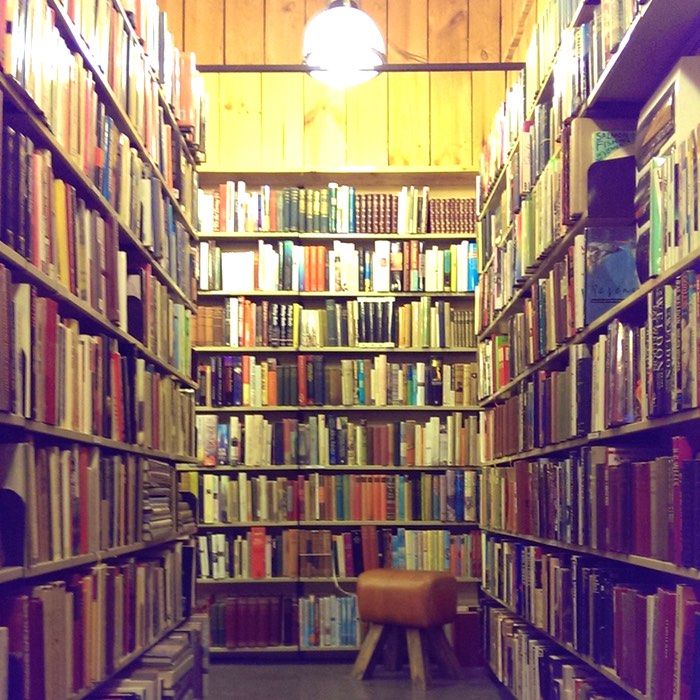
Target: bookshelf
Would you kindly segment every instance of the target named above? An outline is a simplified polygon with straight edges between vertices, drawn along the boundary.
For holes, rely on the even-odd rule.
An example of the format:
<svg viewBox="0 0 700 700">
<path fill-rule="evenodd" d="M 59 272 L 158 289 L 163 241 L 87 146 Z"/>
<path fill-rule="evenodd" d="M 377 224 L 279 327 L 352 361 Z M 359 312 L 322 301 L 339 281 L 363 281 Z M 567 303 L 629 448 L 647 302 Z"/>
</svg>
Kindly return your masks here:
<svg viewBox="0 0 700 700">
<path fill-rule="evenodd" d="M 92 694 L 123 671 L 184 621 L 187 613 L 193 515 L 177 492 L 176 465 L 194 461 L 194 381 L 191 371 L 189 325 L 195 309 L 194 256 L 198 178 L 196 167 L 204 151 L 201 79 L 189 69 L 194 59 L 175 51 L 165 17 L 155 3 L 144 4 L 138 18 L 126 12 L 118 0 L 65 3 L 52 0 L 11 4 L 0 28 L 0 100 L 2 199 L 0 210 L 0 408 L 0 498 L 3 514 L 0 525 L 0 624 L 10 632 L 1 654 L 10 656 L 10 697 L 78 699 Z"/>
<path fill-rule="evenodd" d="M 685 216 L 695 203 L 687 160 L 689 131 L 697 124 L 684 125 L 687 93 L 676 87 L 676 121 L 654 155 L 676 166 L 681 188 L 661 202 L 679 213 L 679 230 L 671 232 L 653 266 L 645 256 L 645 236 L 656 236 L 659 214 L 644 215 L 646 166 L 635 160 L 634 139 L 642 137 L 662 88 L 684 80 L 671 70 L 682 55 L 698 53 L 698 30 L 675 22 L 686 11 L 688 21 L 697 21 L 697 8 L 652 1 L 624 8 L 623 22 L 608 24 L 612 5 L 552 1 L 543 8 L 531 44 L 523 82 L 513 88 L 497 118 L 483 158 L 479 218 L 480 281 L 476 294 L 482 453 L 480 528 L 484 534 L 483 591 L 489 598 L 484 623 L 488 664 L 515 697 L 527 697 L 535 681 L 548 683 L 531 659 L 547 657 L 548 672 L 566 686 L 575 675 L 593 686 L 639 698 L 692 696 L 688 670 L 698 662 L 685 640 L 694 627 L 685 614 L 694 607 L 698 562 L 689 536 L 696 493 L 687 476 L 696 464 L 698 412 L 696 359 L 697 309 L 695 303 L 698 249 L 686 240 L 693 225 Z M 607 302 L 596 308 L 603 236 L 619 244 Z M 672 640 L 665 649 L 629 643 L 633 639 L 653 640 L 666 619 Z M 610 160 L 598 162 L 590 144 L 615 131 Z M 613 179 L 626 190 L 605 198 Z M 652 57 L 647 51 L 651 35 L 661 51 Z M 670 601 L 677 605 L 678 618 L 666 614 Z M 625 271 L 642 278 L 627 285 Z M 552 63 L 535 61 L 541 55 L 554 57 Z M 693 72 L 692 58 L 681 70 Z M 512 653 L 520 661 L 506 664 Z"/>
<path fill-rule="evenodd" d="M 216 655 L 356 651 L 360 638 L 353 612 L 334 634 L 320 638 L 329 611 L 356 604 L 352 592 L 362 566 L 454 567 L 463 586 L 474 588 L 479 576 L 480 536 L 476 528 L 477 449 L 476 338 L 473 320 L 476 239 L 473 224 L 473 174 L 456 168 L 415 169 L 389 168 L 384 171 L 354 169 L 332 172 L 254 172 L 205 174 L 202 181 L 199 312 L 193 349 L 200 387 L 196 406 L 199 466 L 179 466 L 180 487 L 199 495 L 198 536 L 200 551 L 197 590 L 210 605 Z M 283 640 L 270 636 L 247 647 L 226 625 L 226 615 L 236 617 L 245 630 L 248 602 L 262 596 L 283 622 Z M 353 198 L 358 208 L 335 218 L 321 213 L 331 182 L 338 182 L 338 200 Z M 290 200 L 318 199 L 317 222 L 290 224 Z M 249 260 L 256 272 L 243 289 L 225 278 Z M 444 233 L 436 232 L 448 202 L 462 213 L 455 223 L 443 217 Z M 236 218 L 226 225 L 225 200 L 235 193 Z M 401 212 L 413 211 L 413 220 L 399 224 L 399 197 L 415 197 L 401 203 Z M 232 366 L 242 387 L 216 387 L 226 382 Z M 443 385 L 428 388 L 433 361 Z M 419 206 L 430 213 L 433 229 L 416 217 Z M 247 205 L 264 213 L 259 222 L 243 210 Z M 436 266 L 431 283 L 425 258 L 427 251 Z M 261 457 L 246 457 L 260 442 L 266 445 Z M 237 446 L 235 459 L 225 448 L 233 440 Z M 227 268 L 226 254 L 242 256 Z"/>
</svg>

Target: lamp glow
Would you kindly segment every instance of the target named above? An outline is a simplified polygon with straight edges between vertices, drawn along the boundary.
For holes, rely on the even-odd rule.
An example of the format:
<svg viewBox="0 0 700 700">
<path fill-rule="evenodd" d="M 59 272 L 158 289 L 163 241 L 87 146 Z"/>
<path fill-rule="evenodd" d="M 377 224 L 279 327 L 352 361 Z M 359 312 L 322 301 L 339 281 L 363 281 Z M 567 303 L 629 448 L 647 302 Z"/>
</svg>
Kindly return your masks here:
<svg viewBox="0 0 700 700">
<path fill-rule="evenodd" d="M 385 42 L 378 27 L 368 15 L 360 10 L 354 0 L 332 0 L 326 8 L 311 18 L 305 29 L 303 44 L 303 56 L 304 64 L 309 67 L 311 76 L 333 88 L 341 90 L 363 83 L 377 75 L 377 67 L 385 63 Z"/>
</svg>

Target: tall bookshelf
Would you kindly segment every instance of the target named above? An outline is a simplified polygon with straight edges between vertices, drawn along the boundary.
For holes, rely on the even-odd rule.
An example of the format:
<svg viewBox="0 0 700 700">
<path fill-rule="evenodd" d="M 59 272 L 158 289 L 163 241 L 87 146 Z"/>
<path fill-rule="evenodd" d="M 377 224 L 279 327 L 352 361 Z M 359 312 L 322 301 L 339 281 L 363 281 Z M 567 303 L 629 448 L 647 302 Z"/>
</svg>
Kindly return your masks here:
<svg viewBox="0 0 700 700">
<path fill-rule="evenodd" d="M 380 172 L 205 174 L 202 189 L 216 195 L 217 225 L 212 218 L 200 230 L 200 288 L 193 360 L 200 383 L 197 405 L 199 465 L 181 466 L 181 486 L 199 496 L 197 596 L 210 604 L 215 654 L 225 655 L 355 650 L 360 642 L 353 590 L 362 567 L 451 568 L 474 599 L 480 561 L 476 516 L 478 480 L 475 334 L 473 324 L 473 283 L 468 283 L 468 253 L 475 255 L 474 215 L 473 174 L 449 169 L 426 172 L 389 170 Z M 240 226 L 230 219 L 227 232 L 221 202 L 244 181 L 247 201 L 272 191 L 272 219 Z M 355 224 L 335 224 L 320 206 L 332 181 L 353 189 Z M 428 225 L 401 225 L 398 218 L 398 194 L 412 185 L 432 203 Z M 317 222 L 291 223 L 290 202 L 317 190 Z M 441 267 L 430 280 L 425 255 Z M 255 265 L 255 275 L 241 288 L 247 265 Z M 463 208 L 458 217 L 441 213 L 448 205 Z M 242 253 L 232 268 L 225 257 Z M 200 216 L 213 205 L 201 204 Z M 232 330 L 232 317 L 242 321 Z"/>
<path fill-rule="evenodd" d="M 646 103 L 671 81 L 669 74 L 680 56 L 698 54 L 697 7 L 651 0 L 644 3 L 549 2 L 544 5 L 529 48 L 526 69 L 498 115 L 482 161 L 480 224 L 481 278 L 477 294 L 482 452 L 481 517 L 484 556 L 482 590 L 489 601 L 484 618 L 487 660 L 496 676 L 520 699 L 538 692 L 549 698 L 553 687 L 595 689 L 601 697 L 684 698 L 698 693 L 692 670 L 698 665 L 693 639 L 699 563 L 694 553 L 694 488 L 689 477 L 697 463 L 697 370 L 685 361 L 697 356 L 697 307 L 693 300 L 698 266 L 697 232 L 685 215 L 695 204 L 692 173 L 687 166 L 691 144 L 683 91 L 676 92 L 674 117 L 655 154 L 678 178 L 675 193 L 656 201 L 679 213 L 677 227 L 670 225 L 662 256 L 644 255 L 647 228 L 652 242 L 661 225 L 654 198 L 660 192 L 645 185 L 644 152 L 637 145 L 644 142 Z M 596 308 L 595 281 L 603 272 L 597 252 L 614 256 L 612 295 Z M 612 148 L 601 158 L 592 151 L 597 132 Z"/>
<path fill-rule="evenodd" d="M 155 3 L 142 3 L 137 17 L 117 1 L 65 3 L 54 0 L 9 3 L 0 32 L 3 197 L 0 230 L 0 431 L 1 473 L 0 652 L 10 655 L 9 697 L 28 698 L 85 698 L 124 670 L 185 620 L 188 612 L 188 559 L 193 521 L 178 495 L 175 464 L 194 460 L 194 387 L 191 369 L 189 326 L 194 309 L 194 272 L 197 164 L 203 154 L 201 81 L 192 71 L 194 58 L 175 51 L 164 14 Z"/>
</svg>

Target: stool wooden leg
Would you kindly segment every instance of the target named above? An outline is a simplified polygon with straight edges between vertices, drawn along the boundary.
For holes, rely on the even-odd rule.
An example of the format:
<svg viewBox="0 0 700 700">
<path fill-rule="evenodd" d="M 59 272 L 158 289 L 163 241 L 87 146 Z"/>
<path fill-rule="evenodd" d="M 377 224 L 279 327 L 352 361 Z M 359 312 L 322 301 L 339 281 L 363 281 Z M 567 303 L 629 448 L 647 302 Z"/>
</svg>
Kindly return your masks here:
<svg viewBox="0 0 700 700">
<path fill-rule="evenodd" d="M 443 672 L 448 678 L 455 679 L 460 678 L 461 669 L 453 649 L 446 637 L 442 625 L 436 627 L 432 627 L 427 630 L 427 635 L 430 643 L 430 647 L 435 656 L 435 659 Z"/>
<path fill-rule="evenodd" d="M 371 623 L 367 635 L 364 640 L 353 667 L 352 676 L 358 679 L 364 680 L 371 677 L 376 663 L 378 652 L 381 647 L 381 643 L 386 635 L 386 625 Z"/>
<path fill-rule="evenodd" d="M 408 650 L 410 669 L 412 682 L 425 690 L 433 684 L 427 657 L 427 646 L 428 640 L 425 630 L 414 628 L 406 628 L 406 635 Z"/>
</svg>

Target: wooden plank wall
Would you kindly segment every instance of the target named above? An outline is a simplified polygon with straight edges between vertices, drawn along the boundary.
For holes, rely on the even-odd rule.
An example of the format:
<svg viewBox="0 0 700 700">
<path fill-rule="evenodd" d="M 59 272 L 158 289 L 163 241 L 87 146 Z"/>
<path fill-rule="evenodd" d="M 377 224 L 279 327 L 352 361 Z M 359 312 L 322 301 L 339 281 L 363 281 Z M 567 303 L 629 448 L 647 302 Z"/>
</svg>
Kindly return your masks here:
<svg viewBox="0 0 700 700">
<path fill-rule="evenodd" d="M 514 75 L 502 72 L 444 73 L 412 72 L 386 74 L 341 94 L 333 91 L 304 74 L 254 73 L 209 73 L 204 76 L 210 100 L 206 171 L 331 169 L 352 166 L 382 167 L 475 166 L 494 113 Z M 504 60 L 523 60 L 526 42 L 536 13 L 536 0 L 362 0 L 360 7 L 375 19 L 387 42 L 389 63 L 461 62 L 496 62 Z M 325 6 L 325 0 L 159 0 L 179 47 L 196 52 L 198 64 L 300 64 L 303 28 L 308 19 Z"/>
</svg>

